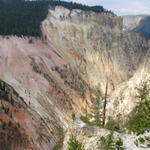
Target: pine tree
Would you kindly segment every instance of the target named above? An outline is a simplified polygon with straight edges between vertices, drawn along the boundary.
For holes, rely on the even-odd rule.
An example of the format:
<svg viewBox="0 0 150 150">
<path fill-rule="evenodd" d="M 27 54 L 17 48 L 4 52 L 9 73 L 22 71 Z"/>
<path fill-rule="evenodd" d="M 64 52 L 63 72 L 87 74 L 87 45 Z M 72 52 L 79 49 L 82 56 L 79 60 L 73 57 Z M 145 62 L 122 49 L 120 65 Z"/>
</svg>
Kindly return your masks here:
<svg viewBox="0 0 150 150">
<path fill-rule="evenodd" d="M 103 109 L 103 104 L 104 104 L 102 96 L 102 92 L 101 92 L 100 88 L 96 88 L 98 89 L 94 91 L 94 96 L 92 98 L 94 102 L 91 109 L 91 114 L 90 115 L 93 119 L 93 123 L 98 126 L 101 126 L 102 124 Z"/>
<path fill-rule="evenodd" d="M 150 89 L 147 82 L 143 82 L 145 83 L 142 83 L 141 87 L 137 88 L 137 93 L 138 91 L 137 97 L 140 98 L 141 101 L 144 100 L 148 99 L 150 93 Z"/>
<path fill-rule="evenodd" d="M 76 136 L 72 135 L 70 139 L 69 138 L 68 146 L 68 150 L 85 150 L 84 147 L 84 146 L 81 142 L 77 140 Z"/>
<path fill-rule="evenodd" d="M 128 125 L 128 129 L 133 132 L 138 134 L 142 134 L 146 131 L 149 131 L 150 129 L 150 96 L 149 98 L 150 93 L 150 89 L 148 83 L 144 82 L 139 89 L 138 87 L 137 89 L 137 93 L 138 91 L 137 97 L 140 98 L 141 101 L 138 104 L 133 110 L 130 117 L 129 118 L 128 124 L 126 125 Z"/>
</svg>

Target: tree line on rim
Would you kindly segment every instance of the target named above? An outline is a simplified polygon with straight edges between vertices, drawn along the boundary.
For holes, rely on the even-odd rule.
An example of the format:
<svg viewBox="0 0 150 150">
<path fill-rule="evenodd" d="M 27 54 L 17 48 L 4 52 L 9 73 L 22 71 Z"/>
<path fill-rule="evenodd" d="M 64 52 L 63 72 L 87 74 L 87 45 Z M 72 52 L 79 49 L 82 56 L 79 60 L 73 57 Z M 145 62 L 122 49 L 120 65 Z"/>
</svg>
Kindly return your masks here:
<svg viewBox="0 0 150 150">
<path fill-rule="evenodd" d="M 39 37 L 41 36 L 41 32 L 40 27 L 41 23 L 46 17 L 48 13 L 48 7 L 51 6 L 62 6 L 67 8 L 71 10 L 74 9 L 80 9 L 86 11 L 93 11 L 97 13 L 109 13 L 113 14 L 114 13 L 105 9 L 101 6 L 90 6 L 84 5 L 77 3 L 60 1 L 48 0 L 36 0 L 32 1 L 16 0 L 0 0 L 0 35 L 12 35 L 23 36 L 21 35 L 28 36 L 32 36 Z"/>
</svg>

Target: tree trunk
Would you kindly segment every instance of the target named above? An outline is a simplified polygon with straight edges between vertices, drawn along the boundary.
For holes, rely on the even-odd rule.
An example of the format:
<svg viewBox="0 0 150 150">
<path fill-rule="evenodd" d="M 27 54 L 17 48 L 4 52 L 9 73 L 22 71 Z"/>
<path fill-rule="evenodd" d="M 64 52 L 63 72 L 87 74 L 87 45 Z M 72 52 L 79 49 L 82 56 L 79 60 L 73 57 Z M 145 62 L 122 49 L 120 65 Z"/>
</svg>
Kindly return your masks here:
<svg viewBox="0 0 150 150">
<path fill-rule="evenodd" d="M 105 126 L 106 114 L 107 98 L 108 88 L 108 77 L 106 83 L 105 97 L 104 101 L 103 114 L 103 120 L 102 118 L 103 124 L 103 128 Z"/>
</svg>

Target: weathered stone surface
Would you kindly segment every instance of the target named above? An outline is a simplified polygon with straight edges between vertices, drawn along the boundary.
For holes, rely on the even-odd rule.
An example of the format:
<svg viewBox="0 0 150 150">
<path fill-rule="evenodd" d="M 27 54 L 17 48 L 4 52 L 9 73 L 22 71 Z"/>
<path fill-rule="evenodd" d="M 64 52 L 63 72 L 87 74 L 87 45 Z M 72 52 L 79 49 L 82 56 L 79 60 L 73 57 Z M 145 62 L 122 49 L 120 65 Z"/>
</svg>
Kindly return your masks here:
<svg viewBox="0 0 150 150">
<path fill-rule="evenodd" d="M 88 81 L 91 86 L 94 87 L 100 83 L 103 90 L 107 76 L 111 82 L 112 88 L 117 85 L 124 81 L 126 81 L 131 78 L 138 68 L 144 57 L 147 53 L 148 47 L 148 42 L 137 34 L 135 33 L 127 33 L 122 31 L 122 19 L 118 17 L 114 16 L 110 14 L 98 14 L 91 12 L 86 12 L 79 10 L 73 10 L 71 11 L 62 7 L 55 7 L 54 9 L 50 9 L 47 19 L 42 23 L 43 32 L 51 42 L 60 52 L 63 56 L 71 65 L 76 67 L 76 68 L 86 81 Z M 60 19 L 62 15 L 64 19 Z"/>
<path fill-rule="evenodd" d="M 141 81 L 149 79 L 150 66 L 149 61 L 149 50 L 150 48 L 149 41 L 145 39 L 135 32 L 131 32 L 123 31 L 122 24 L 122 18 L 114 16 L 110 14 L 98 14 L 91 12 L 86 12 L 79 10 L 73 10 L 71 11 L 65 8 L 61 7 L 57 7 L 50 9 L 46 20 L 42 24 L 43 33 L 47 36 L 48 40 L 53 44 L 56 49 L 69 64 L 73 68 L 75 68 L 82 79 L 84 79 L 88 84 L 90 88 L 94 88 L 100 85 L 104 93 L 105 90 L 105 84 L 108 77 L 109 83 L 109 90 L 108 92 L 110 96 L 110 107 L 108 106 L 112 110 L 116 112 L 116 113 L 109 112 L 110 115 L 116 115 L 121 113 L 123 116 L 128 114 L 136 104 L 135 100 L 130 100 L 135 98 L 135 87 L 139 85 Z M 130 86 L 133 86 L 132 91 Z M 126 108 L 128 104 L 130 107 Z M 125 96 L 120 95 L 126 95 L 126 99 Z M 63 19 L 60 17 L 63 16 Z"/>
<path fill-rule="evenodd" d="M 0 38 L 0 79 L 6 83 L 5 89 L 0 83 L 0 91 L 4 92 L 7 97 L 2 97 L 2 103 L 0 109 L 0 119 L 7 124 L 9 120 L 15 124 L 10 130 L 19 123 L 23 133 L 17 128 L 18 133 L 26 137 L 27 141 L 30 136 L 32 140 L 25 146 L 30 146 L 34 149 L 38 150 L 52 150 L 55 145 L 62 145 L 62 141 L 59 138 L 63 139 L 63 129 L 66 130 L 72 121 L 72 116 L 84 113 L 85 109 L 91 106 L 90 91 L 95 88 L 100 84 L 102 90 L 104 93 L 107 77 L 109 81 L 108 95 L 109 99 L 107 107 L 107 115 L 116 118 L 121 112 L 122 120 L 127 116 L 136 104 L 135 93 L 135 87 L 139 85 L 141 81 L 150 79 L 150 49 L 149 42 L 135 33 L 130 33 L 122 31 L 122 18 L 109 14 L 99 14 L 92 12 L 86 12 L 79 10 L 71 10 L 61 7 L 50 8 L 47 18 L 43 21 L 41 26 L 43 34 L 46 38 L 45 40 L 34 38 L 29 39 L 25 37 L 20 38 L 13 36 L 6 38 Z M 22 107 L 22 103 L 27 107 L 22 108 L 18 107 L 18 102 Z M 20 97 L 18 99 L 14 93 L 15 90 Z M 32 39 L 32 43 L 28 41 Z M 13 97 L 12 101 L 9 97 Z M 16 109 L 19 112 L 15 113 Z"/>
</svg>

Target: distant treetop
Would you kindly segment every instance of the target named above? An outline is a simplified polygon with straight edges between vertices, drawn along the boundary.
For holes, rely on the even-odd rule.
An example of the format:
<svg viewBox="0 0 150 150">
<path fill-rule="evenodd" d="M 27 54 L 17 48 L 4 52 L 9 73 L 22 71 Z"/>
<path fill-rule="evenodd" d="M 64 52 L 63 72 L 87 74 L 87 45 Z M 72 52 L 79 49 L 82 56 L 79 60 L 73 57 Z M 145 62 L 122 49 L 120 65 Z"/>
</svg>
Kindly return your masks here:
<svg viewBox="0 0 150 150">
<path fill-rule="evenodd" d="M 80 3 L 67 2 L 56 0 L 31 0 L 33 1 L 27 0 L 0 0 L 0 35 L 12 35 L 23 36 L 21 35 L 28 36 L 41 36 L 41 32 L 40 27 L 41 23 L 46 17 L 48 13 L 48 6 L 62 6 L 71 10 L 74 9 L 80 9 L 86 11 L 92 11 L 98 13 L 108 13 L 112 14 L 114 13 L 105 9 L 101 6 L 90 6 L 79 4 Z"/>
<path fill-rule="evenodd" d="M 111 11 L 107 10 L 102 7 L 104 6 L 98 6 L 100 5 L 94 6 L 90 6 L 79 3 L 73 2 L 68 2 L 60 0 L 33 0 L 31 1 L 38 2 L 45 2 L 50 4 L 48 5 L 55 6 L 62 6 L 67 8 L 71 10 L 74 9 L 80 9 L 86 11 L 93 11 L 97 13 L 108 13 L 115 14 Z M 31 0 L 25 0 L 26 2 Z"/>
</svg>

